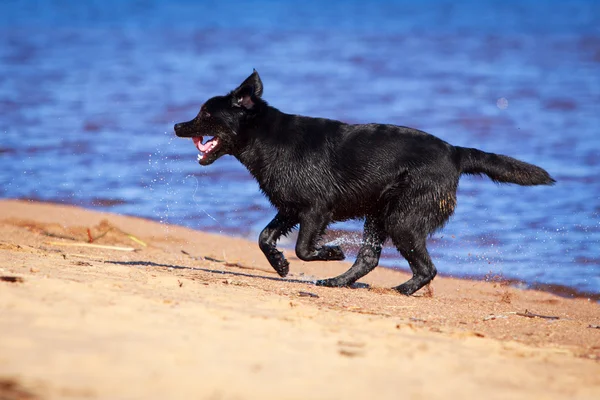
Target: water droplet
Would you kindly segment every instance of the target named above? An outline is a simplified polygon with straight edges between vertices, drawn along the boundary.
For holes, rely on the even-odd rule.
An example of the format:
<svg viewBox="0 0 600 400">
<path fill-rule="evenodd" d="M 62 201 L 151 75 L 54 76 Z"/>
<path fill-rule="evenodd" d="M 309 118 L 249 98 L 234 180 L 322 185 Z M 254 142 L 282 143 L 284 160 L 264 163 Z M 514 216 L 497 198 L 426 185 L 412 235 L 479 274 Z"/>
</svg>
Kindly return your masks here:
<svg viewBox="0 0 600 400">
<path fill-rule="evenodd" d="M 498 99 L 496 104 L 498 108 L 503 110 L 507 108 L 508 106 L 508 101 L 506 98 L 502 97 Z"/>
</svg>

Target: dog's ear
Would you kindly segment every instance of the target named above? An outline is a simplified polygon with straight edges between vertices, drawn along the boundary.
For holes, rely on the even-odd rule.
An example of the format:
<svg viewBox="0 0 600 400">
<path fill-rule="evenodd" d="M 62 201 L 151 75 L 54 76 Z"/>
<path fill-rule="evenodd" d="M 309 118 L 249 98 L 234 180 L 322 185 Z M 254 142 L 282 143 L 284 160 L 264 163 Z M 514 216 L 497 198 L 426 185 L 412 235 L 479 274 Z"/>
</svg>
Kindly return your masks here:
<svg viewBox="0 0 600 400">
<path fill-rule="evenodd" d="M 236 90 L 240 89 L 246 86 L 252 86 L 253 88 L 254 95 L 258 97 L 262 97 L 263 89 L 263 85 L 258 73 L 254 68 L 253 72 Z"/>
<path fill-rule="evenodd" d="M 261 98 L 263 91 L 263 85 L 261 80 L 256 70 L 254 70 L 252 74 L 237 88 L 232 92 L 234 98 L 233 100 L 236 105 L 241 106 L 247 109 L 251 109 L 255 103 L 256 97 Z"/>
</svg>

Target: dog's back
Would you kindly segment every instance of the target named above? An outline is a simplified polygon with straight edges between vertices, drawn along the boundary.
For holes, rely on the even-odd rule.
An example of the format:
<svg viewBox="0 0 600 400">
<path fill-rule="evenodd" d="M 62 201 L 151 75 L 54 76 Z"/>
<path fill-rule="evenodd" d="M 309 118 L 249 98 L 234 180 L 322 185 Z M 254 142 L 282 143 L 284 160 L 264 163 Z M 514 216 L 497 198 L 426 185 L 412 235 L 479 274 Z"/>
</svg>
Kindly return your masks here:
<svg viewBox="0 0 600 400">
<path fill-rule="evenodd" d="M 437 218 L 425 218 L 430 222 L 426 230 L 430 233 L 444 224 L 453 208 L 458 180 L 461 174 L 485 174 L 495 181 L 525 185 L 548 184 L 554 182 L 542 168 L 505 156 L 454 146 L 430 134 L 411 128 L 380 124 L 367 124 L 349 125 L 339 121 L 285 114 L 269 106 L 268 117 L 259 121 L 248 135 L 253 138 L 252 146 L 238 157 L 254 175 L 263 191 L 277 208 L 295 210 L 318 202 L 327 204 L 332 213 L 333 221 L 362 217 L 377 210 L 388 209 L 395 205 L 428 209 L 428 203 L 445 204 L 430 211 L 434 214 L 442 212 Z"/>
</svg>

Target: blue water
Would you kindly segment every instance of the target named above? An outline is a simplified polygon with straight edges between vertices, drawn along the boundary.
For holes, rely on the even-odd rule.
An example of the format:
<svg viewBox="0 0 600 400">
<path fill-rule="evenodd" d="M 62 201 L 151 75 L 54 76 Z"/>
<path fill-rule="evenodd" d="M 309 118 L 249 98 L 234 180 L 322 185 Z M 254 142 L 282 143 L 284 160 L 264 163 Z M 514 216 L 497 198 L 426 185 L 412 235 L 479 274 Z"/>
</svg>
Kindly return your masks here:
<svg viewBox="0 0 600 400">
<path fill-rule="evenodd" d="M 454 144 L 510 155 L 545 167 L 559 182 L 554 187 L 498 186 L 485 179 L 464 177 L 461 181 L 456 214 L 446 228 L 432 237 L 429 248 L 441 274 L 456 276 L 501 276 L 530 284 L 563 285 L 595 296 L 600 292 L 600 2 L 594 1 L 342 1 L 338 2 L 232 1 L 48 1 L 2 0 L 0 10 L 0 197 L 51 201 L 140 216 L 199 229 L 255 239 L 274 212 L 246 170 L 229 156 L 208 167 L 199 167 L 192 141 L 174 138 L 172 124 L 193 118 L 205 99 L 231 90 L 256 68 L 265 83 L 265 99 L 285 112 L 333 118 L 351 122 L 380 122 L 410 126 L 430 132 Z M 339 242 L 352 253 L 360 239 L 361 222 L 336 224 L 327 240 Z M 407 270 L 406 262 L 389 249 L 381 264 Z"/>
</svg>

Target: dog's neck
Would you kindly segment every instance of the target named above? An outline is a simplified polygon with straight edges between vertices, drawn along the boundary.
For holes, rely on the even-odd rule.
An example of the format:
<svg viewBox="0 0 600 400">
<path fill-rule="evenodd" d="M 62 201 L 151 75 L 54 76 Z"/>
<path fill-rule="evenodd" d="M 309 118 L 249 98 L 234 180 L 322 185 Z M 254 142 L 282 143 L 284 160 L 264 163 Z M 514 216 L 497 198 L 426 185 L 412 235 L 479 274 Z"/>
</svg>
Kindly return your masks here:
<svg viewBox="0 0 600 400">
<path fill-rule="evenodd" d="M 239 137 L 239 147 L 235 155 L 241 163 L 249 169 L 251 173 L 258 172 L 261 164 L 270 159 L 270 155 L 261 150 L 261 143 L 267 140 L 273 135 L 272 128 L 272 117 L 278 118 L 281 112 L 273 107 L 267 105 L 261 112 L 247 119 L 239 128 L 237 133 Z"/>
<path fill-rule="evenodd" d="M 266 106 L 261 112 L 241 127 L 239 134 L 243 139 L 242 143 L 235 157 L 245 166 L 258 182 L 263 192 L 269 196 L 281 179 L 290 179 L 284 171 L 288 160 L 281 159 L 282 155 L 288 153 L 272 150 L 278 148 L 268 144 L 277 143 L 280 148 L 292 145 L 298 138 L 292 131 L 282 130 L 291 119 L 300 117 L 294 115 L 286 114 L 271 106 Z M 275 164 L 279 166 L 274 168 Z"/>
</svg>

